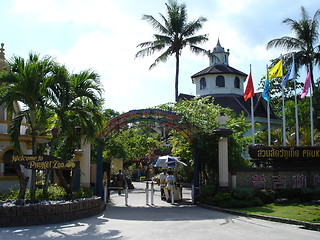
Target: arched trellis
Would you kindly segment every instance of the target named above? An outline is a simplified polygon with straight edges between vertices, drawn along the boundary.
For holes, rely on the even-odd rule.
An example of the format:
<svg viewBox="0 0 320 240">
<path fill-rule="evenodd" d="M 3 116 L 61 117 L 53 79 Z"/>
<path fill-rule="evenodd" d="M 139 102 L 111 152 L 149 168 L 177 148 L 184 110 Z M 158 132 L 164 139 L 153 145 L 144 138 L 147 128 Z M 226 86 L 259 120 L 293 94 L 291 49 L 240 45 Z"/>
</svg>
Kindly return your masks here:
<svg viewBox="0 0 320 240">
<path fill-rule="evenodd" d="M 126 113 L 120 115 L 110 120 L 102 130 L 97 137 L 104 138 L 108 137 L 108 136 L 112 131 L 119 130 L 123 126 L 129 123 L 142 122 L 156 122 L 160 124 L 174 129 L 184 137 L 188 142 L 192 142 L 192 139 L 196 136 L 197 130 L 195 127 L 188 123 L 182 121 L 182 117 L 171 112 L 158 109 L 142 109 L 138 110 L 132 110 Z"/>
<path fill-rule="evenodd" d="M 143 122 L 156 122 L 160 124 L 174 129 L 184 137 L 190 144 L 197 135 L 197 128 L 192 125 L 188 122 L 182 121 L 182 117 L 176 114 L 169 111 L 165 111 L 160 109 L 141 109 L 139 110 L 132 110 L 126 113 L 120 115 L 110 120 L 105 126 L 99 133 L 96 137 L 98 143 L 97 160 L 97 172 L 96 191 L 98 196 L 102 196 L 102 163 L 103 139 L 107 138 L 111 132 L 119 130 L 130 123 Z M 198 150 L 194 148 L 193 152 L 194 158 L 194 196 L 199 196 L 199 169 Z"/>
</svg>

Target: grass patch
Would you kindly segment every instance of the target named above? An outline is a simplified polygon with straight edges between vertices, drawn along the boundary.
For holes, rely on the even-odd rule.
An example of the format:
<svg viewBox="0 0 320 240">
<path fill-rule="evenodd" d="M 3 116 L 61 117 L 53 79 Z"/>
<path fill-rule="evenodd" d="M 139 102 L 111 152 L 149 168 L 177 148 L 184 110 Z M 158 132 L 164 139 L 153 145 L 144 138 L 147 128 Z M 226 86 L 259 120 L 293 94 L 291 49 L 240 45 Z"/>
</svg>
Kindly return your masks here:
<svg viewBox="0 0 320 240">
<path fill-rule="evenodd" d="M 273 204 L 269 204 L 262 206 L 256 207 L 240 208 L 232 209 L 239 211 L 247 213 L 263 215 L 268 216 L 278 217 L 292 219 L 309 222 L 316 223 L 320 223 L 320 205 L 311 204 L 307 203 L 291 204 L 286 205 L 284 204 L 279 204 L 271 203 Z"/>
</svg>

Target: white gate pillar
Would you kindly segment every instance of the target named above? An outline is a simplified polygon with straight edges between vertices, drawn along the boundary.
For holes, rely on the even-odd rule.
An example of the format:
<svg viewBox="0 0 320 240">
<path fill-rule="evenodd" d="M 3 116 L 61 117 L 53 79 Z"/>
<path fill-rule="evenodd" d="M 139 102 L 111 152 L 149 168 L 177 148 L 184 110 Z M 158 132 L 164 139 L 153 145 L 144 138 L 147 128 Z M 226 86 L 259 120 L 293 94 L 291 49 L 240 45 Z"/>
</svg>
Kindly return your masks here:
<svg viewBox="0 0 320 240">
<path fill-rule="evenodd" d="M 226 137 L 220 137 L 219 141 L 219 145 L 218 149 L 219 153 L 218 152 L 219 160 L 219 188 L 228 188 L 229 186 L 229 179 L 228 160 L 228 138 Z"/>
<path fill-rule="evenodd" d="M 219 116 L 215 119 L 220 123 L 220 127 L 219 129 L 215 131 L 218 136 L 220 136 L 218 143 L 218 148 L 219 178 L 219 189 L 222 190 L 229 190 L 230 186 L 229 185 L 229 179 L 228 158 L 228 135 L 232 134 L 232 130 L 228 129 L 225 128 L 226 124 L 229 120 L 230 119 L 226 116 Z"/>
</svg>

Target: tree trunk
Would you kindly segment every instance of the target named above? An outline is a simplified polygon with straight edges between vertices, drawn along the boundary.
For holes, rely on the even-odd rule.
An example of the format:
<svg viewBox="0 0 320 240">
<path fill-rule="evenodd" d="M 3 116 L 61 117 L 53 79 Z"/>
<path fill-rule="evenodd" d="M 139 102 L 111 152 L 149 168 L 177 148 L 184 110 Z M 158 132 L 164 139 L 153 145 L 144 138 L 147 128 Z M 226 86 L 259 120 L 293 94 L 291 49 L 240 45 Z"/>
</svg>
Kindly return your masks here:
<svg viewBox="0 0 320 240">
<path fill-rule="evenodd" d="M 61 169 L 55 169 L 55 172 L 60 181 L 60 183 L 65 190 L 67 195 L 67 199 L 72 199 L 72 190 L 70 184 L 68 184 L 61 171 L 59 170 Z"/>
<path fill-rule="evenodd" d="M 14 168 L 18 177 L 20 185 L 19 195 L 19 199 L 25 199 L 25 195 L 27 187 L 28 181 L 29 181 L 29 177 L 25 177 L 25 176 L 21 170 L 21 168 L 19 164 L 13 164 L 14 166 Z"/>
<path fill-rule="evenodd" d="M 176 52 L 176 56 L 175 54 L 176 60 L 176 67 L 175 82 L 175 101 L 178 102 L 178 96 L 179 92 L 178 90 L 179 74 L 179 52 Z"/>
</svg>

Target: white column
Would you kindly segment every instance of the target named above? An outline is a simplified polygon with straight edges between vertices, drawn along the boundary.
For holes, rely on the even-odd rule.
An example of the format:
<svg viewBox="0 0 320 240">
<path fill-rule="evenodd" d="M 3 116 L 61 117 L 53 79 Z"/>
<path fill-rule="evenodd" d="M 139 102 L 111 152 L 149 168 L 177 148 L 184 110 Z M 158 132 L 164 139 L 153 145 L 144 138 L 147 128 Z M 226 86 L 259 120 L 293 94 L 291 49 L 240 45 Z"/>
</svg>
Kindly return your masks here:
<svg viewBox="0 0 320 240">
<path fill-rule="evenodd" d="M 81 185 L 85 186 L 86 187 L 90 187 L 90 167 L 91 149 L 91 144 L 85 140 L 85 137 L 82 137 L 81 140 L 82 158 L 81 156 L 80 166 L 81 174 L 80 181 Z"/>
<path fill-rule="evenodd" d="M 219 159 L 219 187 L 226 188 L 230 187 L 229 186 L 229 180 L 228 161 L 228 138 L 226 137 L 221 137 L 219 140 L 219 155 L 218 153 Z"/>
</svg>

